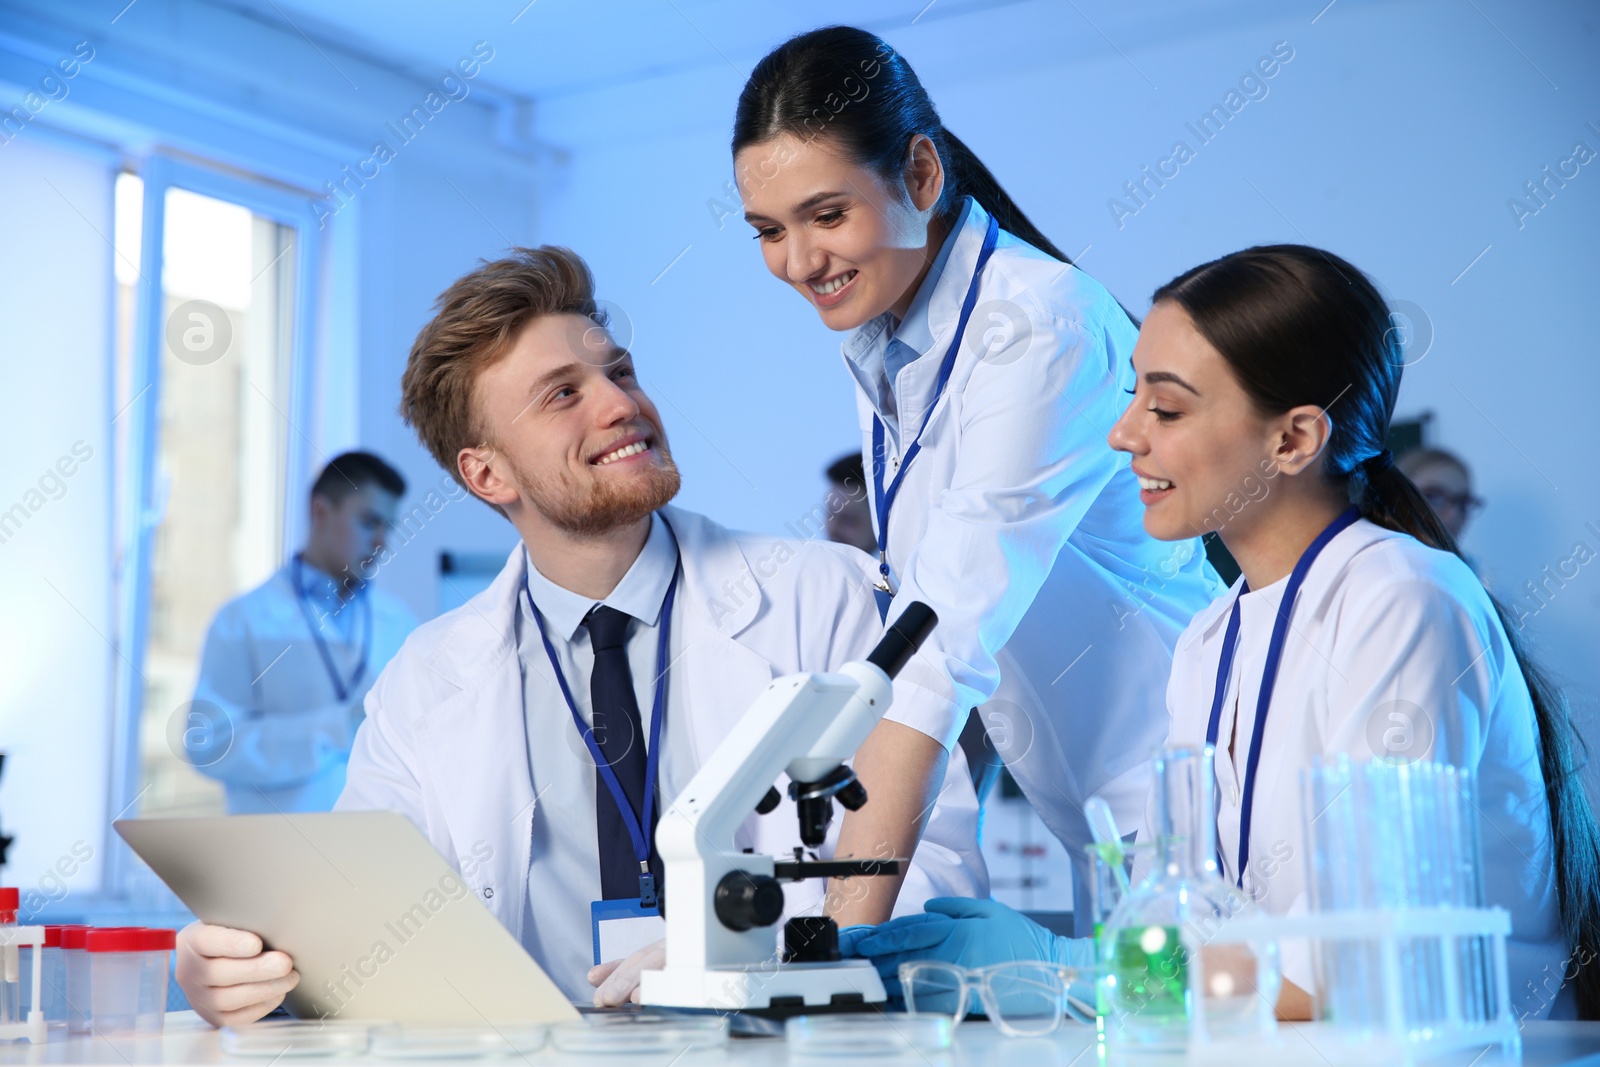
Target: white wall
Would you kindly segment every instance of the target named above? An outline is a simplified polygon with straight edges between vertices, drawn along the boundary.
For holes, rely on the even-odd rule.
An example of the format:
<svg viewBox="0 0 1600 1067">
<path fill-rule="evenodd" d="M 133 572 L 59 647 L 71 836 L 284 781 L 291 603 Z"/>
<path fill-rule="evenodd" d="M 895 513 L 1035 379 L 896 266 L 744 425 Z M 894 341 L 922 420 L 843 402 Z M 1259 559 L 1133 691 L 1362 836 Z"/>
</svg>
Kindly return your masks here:
<svg viewBox="0 0 1600 1067">
<path fill-rule="evenodd" d="M 1431 350 L 1406 373 L 1398 414 L 1434 413 L 1432 440 L 1466 457 L 1489 504 L 1465 539 L 1500 596 L 1535 607 L 1523 584 L 1573 556 L 1575 542 L 1600 555 L 1600 480 L 1592 406 L 1600 382 L 1592 324 L 1600 262 L 1600 162 L 1590 163 L 1519 229 L 1506 202 L 1581 141 L 1600 153 L 1600 81 L 1593 7 L 1482 2 L 1342 3 L 1319 3 L 1188 11 L 1143 24 L 1129 7 L 1115 24 L 1096 18 L 1114 46 L 1071 10 L 1038 2 L 1013 5 L 886 32 L 918 70 L 948 125 L 978 152 L 1040 227 L 1095 275 L 1138 312 L 1155 287 L 1191 265 L 1254 243 L 1290 241 L 1329 247 L 1373 275 L 1391 298 L 1419 306 L 1434 330 Z M 737 215 L 719 231 L 707 206 L 731 175 L 726 143 L 741 75 L 759 57 L 738 54 L 688 74 L 544 103 L 541 135 L 574 148 L 571 177 L 548 201 L 541 238 L 570 244 L 591 259 L 603 291 L 634 314 L 645 382 L 657 392 L 685 472 L 684 501 L 737 525 L 780 529 L 821 494 L 820 464 L 858 439 L 835 338 L 768 274 Z M 1592 730 L 1600 685 L 1600 564 L 1571 564 L 1568 581 L 1528 623 L 1546 661 L 1565 677 Z M 1208 145 L 1187 130 L 1281 40 L 1294 54 Z M 1107 202 L 1184 139 L 1196 157 L 1119 227 Z M 655 277 L 686 244 L 691 250 L 661 279 Z"/>
<path fill-rule="evenodd" d="M 7 758 L 0 784 L 0 829 L 16 838 L 5 869 L 4 884 L 21 888 L 23 911 L 32 914 L 49 898 L 99 889 L 109 760 L 105 710 L 114 658 L 111 554 L 112 419 L 110 396 L 111 249 L 112 159 L 82 154 L 37 137 L 0 146 L 0 234 L 0 324 L 0 364 L 7 403 L 0 415 L 0 707 L 0 746 Z"/>
</svg>

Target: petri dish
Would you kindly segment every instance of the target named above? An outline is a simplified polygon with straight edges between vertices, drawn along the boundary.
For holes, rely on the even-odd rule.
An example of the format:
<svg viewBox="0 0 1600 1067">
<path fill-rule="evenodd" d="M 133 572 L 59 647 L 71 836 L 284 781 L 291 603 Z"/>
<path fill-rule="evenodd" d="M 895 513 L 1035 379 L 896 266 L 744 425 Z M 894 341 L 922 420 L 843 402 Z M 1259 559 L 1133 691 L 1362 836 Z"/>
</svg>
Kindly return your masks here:
<svg viewBox="0 0 1600 1067">
<path fill-rule="evenodd" d="M 951 1048 L 954 1027 L 951 1016 L 933 1013 L 874 1013 L 791 1017 L 786 1024 L 786 1036 L 791 1055 L 822 1056 L 853 1056 L 892 1055 L 908 1052 L 940 1052 Z"/>
<path fill-rule="evenodd" d="M 371 1050 L 374 1055 L 400 1059 L 458 1059 L 518 1055 L 534 1052 L 543 1047 L 547 1038 L 547 1029 L 544 1025 L 525 1023 L 493 1024 L 456 1026 L 439 1024 L 398 1024 L 382 1026 L 372 1031 Z"/>
<path fill-rule="evenodd" d="M 716 1017 L 635 1014 L 586 1016 L 581 1021 L 559 1024 L 551 1032 L 552 1046 L 559 1051 L 584 1054 L 649 1053 L 654 1052 L 675 1054 L 726 1047 L 728 1040 L 728 1027 L 725 1019 Z"/>
<path fill-rule="evenodd" d="M 371 1030 L 368 1024 L 317 1020 L 276 1019 L 223 1029 L 221 1033 L 221 1048 L 224 1053 L 241 1056 L 279 1057 L 353 1055 L 364 1053 L 369 1047 Z"/>
</svg>

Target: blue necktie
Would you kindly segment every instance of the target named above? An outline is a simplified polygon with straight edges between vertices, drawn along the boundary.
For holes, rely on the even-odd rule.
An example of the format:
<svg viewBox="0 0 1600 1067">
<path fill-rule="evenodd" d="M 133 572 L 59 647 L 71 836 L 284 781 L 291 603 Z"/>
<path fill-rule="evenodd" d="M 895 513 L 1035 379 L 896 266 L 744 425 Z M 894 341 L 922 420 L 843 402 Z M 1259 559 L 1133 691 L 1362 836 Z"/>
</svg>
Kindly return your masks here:
<svg viewBox="0 0 1600 1067">
<path fill-rule="evenodd" d="M 625 647 L 631 615 L 600 604 L 585 619 L 594 655 L 591 683 L 592 724 L 596 742 L 621 785 L 637 819 L 642 811 L 647 774 L 647 743 Z M 602 893 L 604 899 L 635 898 L 640 894 L 640 871 L 625 821 L 602 777 L 596 773 L 596 810 Z M 659 886 L 663 885 L 660 860 L 654 846 L 654 825 L 644 828 L 651 841 L 650 867 Z"/>
</svg>

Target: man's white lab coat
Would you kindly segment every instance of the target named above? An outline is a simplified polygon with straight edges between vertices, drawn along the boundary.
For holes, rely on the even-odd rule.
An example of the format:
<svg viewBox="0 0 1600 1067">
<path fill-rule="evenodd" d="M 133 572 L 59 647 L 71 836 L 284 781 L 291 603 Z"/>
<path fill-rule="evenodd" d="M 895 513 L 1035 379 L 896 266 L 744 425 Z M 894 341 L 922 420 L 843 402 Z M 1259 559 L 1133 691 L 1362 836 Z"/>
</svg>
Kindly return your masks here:
<svg viewBox="0 0 1600 1067">
<path fill-rule="evenodd" d="M 366 700 L 366 718 L 356 740 L 338 810 L 390 809 L 409 816 L 510 932 L 528 946 L 541 940 L 523 924 L 583 924 L 590 922 L 588 900 L 554 900 L 527 907 L 532 821 L 544 814 L 533 790 L 529 760 L 573 758 L 574 737 L 541 739 L 529 749 L 515 623 L 527 559 L 520 543 L 493 584 L 467 604 L 420 627 L 379 679 Z M 843 546 L 732 532 L 697 514 L 667 507 L 663 511 L 677 540 L 683 569 L 675 616 L 662 788 L 664 802 L 705 762 L 770 680 L 790 672 L 831 670 L 866 655 L 883 631 L 870 592 L 871 558 Z M 942 895 L 988 896 L 987 874 L 977 843 L 977 807 L 968 769 L 958 749 L 900 895 L 896 913 L 919 912 L 926 898 Z M 750 815 L 735 840 L 762 853 L 788 854 L 799 841 L 793 802 L 786 799 L 768 816 Z M 825 886 L 819 879 L 787 886 L 789 914 L 816 908 Z"/>
<path fill-rule="evenodd" d="M 185 725 L 185 753 L 199 771 L 224 783 L 229 814 L 328 810 L 340 795 L 365 693 L 417 624 L 415 616 L 399 600 L 368 584 L 355 599 L 340 604 L 328 575 L 306 564 L 301 578 L 310 589 L 310 611 L 347 693 L 341 699 L 313 638 L 309 622 L 294 589 L 293 565 L 284 565 L 267 582 L 221 606 L 207 631 L 194 700 Z M 364 629 L 372 627 L 365 671 L 353 689 L 347 687 L 361 659 Z"/>
</svg>

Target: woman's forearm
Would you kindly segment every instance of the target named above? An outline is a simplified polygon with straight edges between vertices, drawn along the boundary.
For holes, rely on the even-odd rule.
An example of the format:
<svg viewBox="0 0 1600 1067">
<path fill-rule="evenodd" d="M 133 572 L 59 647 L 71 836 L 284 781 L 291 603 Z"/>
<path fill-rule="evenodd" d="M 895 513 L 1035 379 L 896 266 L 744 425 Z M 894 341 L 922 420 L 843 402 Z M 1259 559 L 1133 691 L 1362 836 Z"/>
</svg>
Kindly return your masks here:
<svg viewBox="0 0 1600 1067">
<path fill-rule="evenodd" d="M 910 861 L 940 791 L 949 755 L 940 743 L 920 731 L 893 721 L 879 722 L 857 753 L 852 764 L 870 799 L 859 811 L 845 812 L 835 852 L 836 858 L 899 858 Z M 824 909 L 840 926 L 881 923 L 891 917 L 905 874 L 905 862 L 897 874 L 830 880 Z"/>
</svg>

